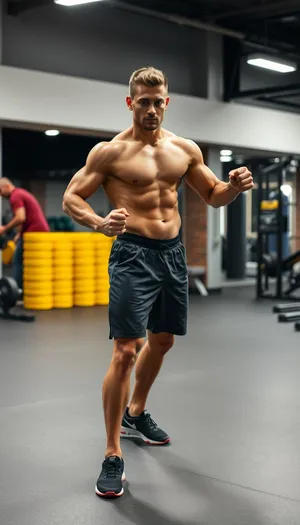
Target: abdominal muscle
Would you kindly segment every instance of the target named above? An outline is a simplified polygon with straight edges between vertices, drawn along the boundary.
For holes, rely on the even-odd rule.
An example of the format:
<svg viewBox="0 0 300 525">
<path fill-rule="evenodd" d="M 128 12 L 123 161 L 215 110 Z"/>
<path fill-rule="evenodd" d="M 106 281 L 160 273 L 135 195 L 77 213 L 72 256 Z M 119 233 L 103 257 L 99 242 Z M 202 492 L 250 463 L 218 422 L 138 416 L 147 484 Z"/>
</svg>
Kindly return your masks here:
<svg viewBox="0 0 300 525">
<path fill-rule="evenodd" d="M 120 188 L 120 186 L 113 191 L 113 188 L 105 188 L 107 194 L 115 209 L 125 208 L 130 215 L 126 219 L 126 232 L 132 233 L 154 239 L 172 239 L 178 235 L 181 224 L 181 220 L 178 209 L 178 196 L 176 188 L 162 187 L 158 183 L 150 185 L 151 187 L 146 186 L 137 188 L 127 184 Z"/>
</svg>

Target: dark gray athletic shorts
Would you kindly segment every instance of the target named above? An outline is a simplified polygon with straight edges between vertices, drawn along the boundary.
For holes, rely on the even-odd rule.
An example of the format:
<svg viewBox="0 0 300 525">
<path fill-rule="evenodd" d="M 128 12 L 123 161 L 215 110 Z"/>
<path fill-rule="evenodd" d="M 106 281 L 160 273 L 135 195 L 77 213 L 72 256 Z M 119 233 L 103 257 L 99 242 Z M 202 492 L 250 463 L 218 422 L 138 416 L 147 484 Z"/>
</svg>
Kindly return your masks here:
<svg viewBox="0 0 300 525">
<path fill-rule="evenodd" d="M 185 250 L 178 236 L 169 240 L 156 240 L 133 234 L 126 233 L 116 239 L 113 245 L 109 262 L 110 292 L 109 314 L 110 332 L 110 338 L 145 338 L 147 329 L 154 333 L 166 332 L 176 335 L 186 335 L 188 299 L 188 280 Z"/>
</svg>

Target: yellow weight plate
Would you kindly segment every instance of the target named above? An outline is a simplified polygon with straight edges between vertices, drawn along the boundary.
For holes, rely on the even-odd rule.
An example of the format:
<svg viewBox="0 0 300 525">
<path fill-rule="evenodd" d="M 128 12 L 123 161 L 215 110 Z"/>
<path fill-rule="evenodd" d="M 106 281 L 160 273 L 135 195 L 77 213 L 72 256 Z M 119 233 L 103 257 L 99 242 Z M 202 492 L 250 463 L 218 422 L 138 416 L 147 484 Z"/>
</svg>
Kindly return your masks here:
<svg viewBox="0 0 300 525">
<path fill-rule="evenodd" d="M 55 232 L 27 232 L 25 233 L 24 234 L 24 240 L 28 241 L 37 240 L 41 240 L 43 241 L 44 239 L 51 240 L 55 237 Z"/>
<path fill-rule="evenodd" d="M 58 295 L 54 295 L 53 300 L 53 307 L 56 308 L 72 308 L 74 305 L 73 295 L 68 295 L 64 296 Z"/>
<path fill-rule="evenodd" d="M 77 305 L 80 303 L 85 304 L 83 303 L 90 304 L 94 304 L 95 302 L 95 293 L 77 293 L 75 294 L 74 295 L 74 304 Z"/>
<path fill-rule="evenodd" d="M 24 307 L 25 309 L 36 310 L 49 310 L 53 308 L 53 299 L 52 297 L 46 298 L 30 297 L 24 296 Z"/>
<path fill-rule="evenodd" d="M 24 280 L 33 281 L 38 281 L 43 280 L 48 281 L 52 281 L 53 276 L 53 272 L 52 269 L 42 269 L 32 268 L 28 269 L 24 268 L 23 276 Z"/>
<path fill-rule="evenodd" d="M 80 270 L 78 269 L 74 271 L 73 276 L 74 280 L 82 280 L 87 279 L 85 280 L 94 279 L 95 277 L 95 271 L 92 269 L 84 269 Z"/>
<path fill-rule="evenodd" d="M 87 294 L 96 292 L 95 291 L 95 285 L 94 281 L 75 281 L 74 284 L 74 292 L 75 294 L 79 293 L 85 293 Z"/>
<path fill-rule="evenodd" d="M 27 298 L 32 298 L 48 297 L 52 298 L 53 293 L 53 289 L 38 289 L 34 290 L 24 286 L 23 288 L 24 290 L 24 296 L 25 294 Z"/>
<path fill-rule="evenodd" d="M 52 253 L 48 254 L 38 253 L 32 253 L 24 252 L 23 259 L 23 261 L 26 261 L 30 263 L 33 261 L 38 261 L 39 263 L 45 261 L 52 264 L 53 256 L 52 258 Z"/>
<path fill-rule="evenodd" d="M 97 291 L 96 294 L 96 299 L 103 300 L 101 299 L 105 300 L 108 300 L 109 298 L 109 290 L 104 290 L 106 291 Z"/>
<path fill-rule="evenodd" d="M 108 280 L 95 280 L 95 289 L 98 291 L 104 291 L 109 289 L 110 284 Z"/>
<path fill-rule="evenodd" d="M 7 244 L 2 253 L 2 258 L 3 264 L 8 265 L 12 262 L 15 250 L 16 250 L 16 246 L 14 242 L 12 241 L 8 241 Z"/>
<path fill-rule="evenodd" d="M 73 267 L 73 261 L 71 260 L 67 260 L 61 259 L 63 260 L 53 260 L 53 267 L 55 268 L 59 268 L 72 269 Z"/>
<path fill-rule="evenodd" d="M 85 256 L 77 257 L 75 256 L 73 260 L 75 265 L 75 266 L 88 265 L 94 265 L 95 263 L 95 258 L 92 256 L 87 257 Z"/>
<path fill-rule="evenodd" d="M 68 257 L 73 258 L 73 249 L 65 248 L 62 246 L 63 247 L 55 248 L 53 250 L 53 256 L 57 258 L 57 257 L 61 258 L 64 257 Z"/>
<path fill-rule="evenodd" d="M 38 262 L 33 261 L 33 262 L 24 261 L 24 270 L 35 272 L 44 271 L 42 270 L 49 271 L 47 270 L 52 271 L 52 265 L 53 264 L 42 261 Z"/>
<path fill-rule="evenodd" d="M 101 276 L 102 275 L 108 275 L 108 265 L 99 265 L 97 266 L 96 264 L 95 268 L 96 274 Z"/>
<path fill-rule="evenodd" d="M 63 266 L 62 266 L 57 265 L 53 266 L 53 271 L 54 275 L 64 276 L 66 278 L 72 279 L 73 275 L 73 265 Z"/>
<path fill-rule="evenodd" d="M 53 288 L 53 293 L 54 295 L 65 296 L 73 295 L 73 293 L 74 289 L 73 284 L 69 286 L 63 286 L 64 283 L 62 282 L 64 281 L 54 281 Z M 62 286 L 60 286 L 60 282 L 62 285 Z"/>
<path fill-rule="evenodd" d="M 40 282 L 36 282 L 24 279 L 23 282 L 23 287 L 27 286 L 29 289 L 29 287 L 32 289 L 42 289 L 44 292 L 44 289 L 52 289 L 53 284 L 52 280 L 50 281 Z"/>
</svg>

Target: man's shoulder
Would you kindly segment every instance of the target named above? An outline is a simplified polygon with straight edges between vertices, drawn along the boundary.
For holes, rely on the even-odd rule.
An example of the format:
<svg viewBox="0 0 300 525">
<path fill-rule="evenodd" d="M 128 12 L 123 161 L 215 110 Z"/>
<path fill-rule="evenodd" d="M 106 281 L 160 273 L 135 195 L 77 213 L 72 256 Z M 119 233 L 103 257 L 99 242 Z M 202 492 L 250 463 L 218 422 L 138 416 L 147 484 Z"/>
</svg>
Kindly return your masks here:
<svg viewBox="0 0 300 525">
<path fill-rule="evenodd" d="M 118 158 L 123 151 L 126 146 L 125 141 L 119 140 L 115 137 L 112 141 L 106 142 L 100 142 L 93 147 L 89 154 L 89 160 L 94 164 L 105 165 L 109 164 Z"/>
<path fill-rule="evenodd" d="M 9 198 L 10 198 L 11 203 L 12 202 L 17 199 L 22 198 L 24 197 L 27 192 L 24 189 L 15 187 L 12 192 Z"/>
<path fill-rule="evenodd" d="M 170 133 L 170 140 L 179 147 L 189 154 L 193 155 L 194 154 L 201 152 L 200 148 L 199 147 L 193 140 L 180 136 L 174 134 L 169 132 L 167 133 Z"/>
</svg>

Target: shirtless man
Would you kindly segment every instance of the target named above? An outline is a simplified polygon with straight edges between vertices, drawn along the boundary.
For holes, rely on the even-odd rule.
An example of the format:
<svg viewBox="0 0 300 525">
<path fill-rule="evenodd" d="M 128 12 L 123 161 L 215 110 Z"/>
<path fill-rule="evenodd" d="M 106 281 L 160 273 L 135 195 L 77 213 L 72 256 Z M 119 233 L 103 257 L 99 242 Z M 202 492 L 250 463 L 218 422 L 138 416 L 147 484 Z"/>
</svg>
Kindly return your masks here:
<svg viewBox="0 0 300 525">
<path fill-rule="evenodd" d="M 117 236 L 112 248 L 109 265 L 110 283 L 110 301 L 109 310 L 110 338 L 115 339 L 112 360 L 103 384 L 103 404 L 107 438 L 107 445 L 104 462 L 96 486 L 96 494 L 100 496 L 119 496 L 123 495 L 124 465 L 120 443 L 120 435 L 138 437 L 151 444 L 167 444 L 171 439 L 154 421 L 145 409 L 149 391 L 162 365 L 165 355 L 173 345 L 175 335 L 186 335 L 188 296 L 188 283 L 185 250 L 179 239 L 181 221 L 178 209 L 178 188 L 183 179 L 207 204 L 216 208 L 230 204 L 239 193 L 252 189 L 253 185 L 252 175 L 245 166 L 230 172 L 228 182 L 221 182 L 204 163 L 201 151 L 194 142 L 177 136 L 161 127 L 169 102 L 167 77 L 161 72 L 149 66 L 134 72 L 130 80 L 130 95 L 126 99 L 128 109 L 133 113 L 133 126 L 117 135 L 111 142 L 103 142 L 95 146 L 89 154 L 85 165 L 72 179 L 64 195 L 63 210 L 78 223 L 110 237 Z M 86 201 L 102 185 L 114 209 L 105 217 L 99 217 Z M 130 404 L 130 375 L 136 363 L 136 381 Z M 146 335 L 148 329 L 148 338 L 145 344 L 143 340 Z"/>
</svg>

